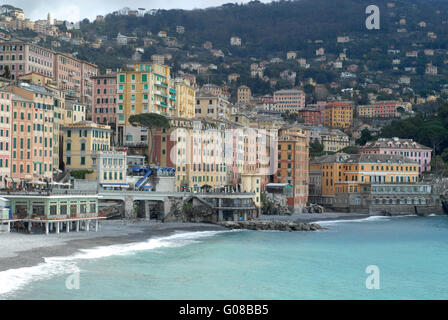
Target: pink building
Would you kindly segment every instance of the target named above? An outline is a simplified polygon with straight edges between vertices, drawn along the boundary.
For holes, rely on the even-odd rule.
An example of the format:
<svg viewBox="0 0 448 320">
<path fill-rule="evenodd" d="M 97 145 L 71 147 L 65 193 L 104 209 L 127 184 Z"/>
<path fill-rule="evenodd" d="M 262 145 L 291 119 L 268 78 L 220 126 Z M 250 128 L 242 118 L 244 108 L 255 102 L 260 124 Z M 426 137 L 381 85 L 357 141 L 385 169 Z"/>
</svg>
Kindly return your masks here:
<svg viewBox="0 0 448 320">
<path fill-rule="evenodd" d="M 110 125 L 116 123 L 116 113 L 117 107 L 116 100 L 117 80 L 115 74 L 107 74 L 94 77 L 92 79 L 94 83 L 94 94 L 92 114 L 92 121 L 96 123 L 102 124 L 106 124 Z"/>
<path fill-rule="evenodd" d="M 4 91 L 0 90 L 0 188 L 6 187 L 7 179 L 11 175 L 10 171 L 10 167 L 11 161 L 10 162 L 11 128 L 11 93 Z"/>
<path fill-rule="evenodd" d="M 274 92 L 274 99 L 273 99 L 275 106 L 275 110 L 279 112 L 297 112 L 305 107 L 305 94 L 302 90 L 291 89 L 287 90 L 282 90 Z"/>
<path fill-rule="evenodd" d="M 94 81 L 93 77 L 97 76 L 99 72 L 99 68 L 95 65 L 84 61 L 82 61 L 82 65 L 81 72 L 82 76 L 81 87 L 81 99 L 82 103 L 91 107 L 93 106 L 94 86 Z"/>
<path fill-rule="evenodd" d="M 81 99 L 81 79 L 82 75 L 81 69 L 82 65 L 81 61 L 80 61 L 68 54 L 58 53 L 54 56 L 55 74 L 55 79 L 57 84 L 59 88 L 65 91 L 70 95 L 75 96 L 79 99 Z"/>
<path fill-rule="evenodd" d="M 368 142 L 361 150 L 361 154 L 380 154 L 401 155 L 419 163 L 420 164 L 420 168 L 419 172 L 431 171 L 431 165 L 430 167 L 432 153 L 432 149 L 415 142 L 410 139 L 388 138 L 382 138 L 377 141 L 372 142 Z"/>
<path fill-rule="evenodd" d="M 398 116 L 399 114 L 399 108 L 403 108 L 404 111 L 405 109 L 403 103 L 391 101 L 382 101 L 373 104 L 375 108 L 375 117 L 380 118 L 393 118 Z"/>
<path fill-rule="evenodd" d="M 33 44 L 20 41 L 15 41 L 11 42 L 4 42 L 0 43 L 0 73 L 3 73 L 7 65 L 11 74 L 11 79 L 15 80 L 18 76 L 34 72 L 42 74 L 48 77 L 54 77 L 54 53 L 50 50 L 38 46 Z"/>
</svg>

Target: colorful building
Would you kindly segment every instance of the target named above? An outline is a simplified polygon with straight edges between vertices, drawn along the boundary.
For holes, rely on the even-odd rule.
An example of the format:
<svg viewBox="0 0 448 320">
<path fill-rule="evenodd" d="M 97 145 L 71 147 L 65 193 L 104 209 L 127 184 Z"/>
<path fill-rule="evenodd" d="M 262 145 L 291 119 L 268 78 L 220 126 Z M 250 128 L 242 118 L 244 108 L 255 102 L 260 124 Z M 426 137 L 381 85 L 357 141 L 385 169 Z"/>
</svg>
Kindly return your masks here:
<svg viewBox="0 0 448 320">
<path fill-rule="evenodd" d="M 147 64 L 136 64 L 133 71 L 121 72 L 117 74 L 118 85 L 117 92 L 117 117 L 118 141 L 120 145 L 132 146 L 148 144 L 148 134 L 146 129 L 132 127 L 128 119 L 133 115 L 145 113 L 156 113 L 167 116 L 175 114 L 176 91 L 172 84 L 169 67 L 153 63 Z"/>
<path fill-rule="evenodd" d="M 196 93 L 195 89 L 191 86 L 189 81 L 185 79 L 184 80 L 176 79 L 175 81 L 176 97 L 175 110 L 176 108 L 175 114 L 177 117 L 184 118 L 193 118 L 195 115 L 195 111 Z"/>
<path fill-rule="evenodd" d="M 6 179 L 10 177 L 11 173 L 11 166 L 10 168 L 11 160 L 11 152 L 10 148 L 11 144 L 11 126 L 12 94 L 7 91 L 0 90 L 0 188 L 2 188 L 8 184 Z"/>
<path fill-rule="evenodd" d="M 232 112 L 232 108 L 229 102 L 221 97 L 205 91 L 200 90 L 196 95 L 195 117 L 205 117 L 213 119 L 220 117 L 229 117 Z"/>
<path fill-rule="evenodd" d="M 299 117 L 303 120 L 305 124 L 314 125 L 319 125 L 323 123 L 322 119 L 323 119 L 321 111 L 317 109 L 311 108 L 306 108 L 298 111 Z"/>
<path fill-rule="evenodd" d="M 55 157 L 58 159 L 54 152 L 55 137 L 54 133 L 55 127 L 55 101 L 53 93 L 46 88 L 30 84 L 21 84 L 8 87 L 8 90 L 12 92 L 12 130 L 11 134 L 12 140 L 11 172 L 11 176 L 17 183 L 17 180 L 29 182 L 43 178 L 51 181 L 53 176 L 54 162 Z"/>
<path fill-rule="evenodd" d="M 399 155 L 404 156 L 412 160 L 417 162 L 419 165 L 419 173 L 431 171 L 431 165 L 432 149 L 428 147 L 422 145 L 410 139 L 388 138 L 380 138 L 378 141 L 369 142 L 361 149 L 361 153 L 366 154 L 376 154 L 395 155 Z"/>
<path fill-rule="evenodd" d="M 0 43 L 0 72 L 3 72 L 8 65 L 11 75 L 11 79 L 14 80 L 21 76 L 32 72 L 36 72 L 48 77 L 52 78 L 55 76 L 54 69 L 54 54 L 52 51 L 36 45 L 22 41 L 9 41 Z"/>
<path fill-rule="evenodd" d="M 274 93 L 273 101 L 275 105 L 275 111 L 282 112 L 282 113 L 289 112 L 293 112 L 291 113 L 297 112 L 305 107 L 305 94 L 302 90 L 292 89 L 287 90 L 281 90 Z"/>
<path fill-rule="evenodd" d="M 366 154 L 350 155 L 341 153 L 319 157 L 311 161 L 310 166 L 310 202 L 331 206 L 337 205 L 337 194 L 359 194 L 363 192 L 363 186 L 377 184 L 385 185 L 418 184 L 419 180 L 419 167 L 417 163 L 401 155 L 371 154 Z"/>
<path fill-rule="evenodd" d="M 116 121 L 117 101 L 117 78 L 116 74 L 104 74 L 106 75 L 101 75 L 91 78 L 93 79 L 94 87 L 93 91 L 94 93 L 92 113 L 92 121 L 96 123 L 102 124 L 115 125 Z"/>
<path fill-rule="evenodd" d="M 309 165 L 309 154 L 308 139 L 306 135 L 294 134 L 296 135 L 286 135 L 278 137 L 278 168 L 277 172 L 274 176 L 274 183 L 279 184 L 287 184 L 286 188 L 290 189 L 287 198 L 287 203 L 289 207 L 298 212 L 302 212 L 303 207 L 307 205 L 308 201 L 308 191 L 309 175 L 308 171 Z"/>
<path fill-rule="evenodd" d="M 336 129 L 326 130 L 320 133 L 320 137 L 324 152 L 339 152 L 345 148 L 350 146 L 350 140 L 349 136 L 341 131 Z"/>
<path fill-rule="evenodd" d="M 336 102 L 329 102 L 325 105 L 324 114 L 324 124 L 329 127 L 336 128 L 345 129 L 351 127 L 353 123 L 354 115 L 354 105 L 350 102 L 334 101 Z"/>
<path fill-rule="evenodd" d="M 103 187 L 126 187 L 126 172 L 127 164 L 125 152 L 117 151 L 113 150 L 110 144 L 112 132 L 110 126 L 98 124 L 88 121 L 84 121 L 75 123 L 62 127 L 63 135 L 63 147 L 64 161 L 67 168 L 74 172 L 78 171 L 83 172 L 86 180 L 95 180 Z"/>
<path fill-rule="evenodd" d="M 237 103 L 241 105 L 245 105 L 250 104 L 252 96 L 250 87 L 245 86 L 240 86 L 237 91 Z"/>
</svg>

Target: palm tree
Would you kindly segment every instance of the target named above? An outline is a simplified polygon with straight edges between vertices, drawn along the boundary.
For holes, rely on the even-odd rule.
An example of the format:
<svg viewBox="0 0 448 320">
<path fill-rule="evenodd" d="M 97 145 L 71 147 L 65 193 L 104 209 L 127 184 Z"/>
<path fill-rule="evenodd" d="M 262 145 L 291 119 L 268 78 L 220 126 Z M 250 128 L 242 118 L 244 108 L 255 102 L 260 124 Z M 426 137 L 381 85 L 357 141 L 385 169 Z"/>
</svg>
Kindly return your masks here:
<svg viewBox="0 0 448 320">
<path fill-rule="evenodd" d="M 166 129 L 170 128 L 170 124 L 168 119 L 161 115 L 153 113 L 146 113 L 144 114 L 134 115 L 129 118 L 129 121 L 133 127 L 134 126 L 143 127 L 149 129 L 151 136 L 151 146 L 149 154 L 149 162 L 152 161 L 155 141 L 154 128 L 161 128 Z"/>
</svg>

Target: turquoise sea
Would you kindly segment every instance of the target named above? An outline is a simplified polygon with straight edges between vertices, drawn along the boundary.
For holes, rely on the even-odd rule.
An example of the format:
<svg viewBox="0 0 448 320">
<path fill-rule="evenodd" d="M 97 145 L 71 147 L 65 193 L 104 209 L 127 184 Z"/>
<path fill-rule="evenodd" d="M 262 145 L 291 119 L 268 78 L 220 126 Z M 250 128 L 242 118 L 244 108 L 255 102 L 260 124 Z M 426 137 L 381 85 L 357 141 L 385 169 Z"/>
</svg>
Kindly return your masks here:
<svg viewBox="0 0 448 320">
<path fill-rule="evenodd" d="M 245 231 L 178 233 L 169 237 L 154 239 L 141 243 L 99 248 L 84 251 L 72 257 L 47 259 L 46 263 L 36 267 L 0 272 L 0 299 L 7 299 L 448 299 L 448 217 L 433 217 L 370 218 L 360 221 L 342 221 L 321 223 L 330 230 L 313 233 L 290 233 Z M 370 290 L 366 288 L 366 268 L 371 265 L 378 266 L 380 290 Z M 67 289 L 67 281 L 72 290 Z"/>
</svg>

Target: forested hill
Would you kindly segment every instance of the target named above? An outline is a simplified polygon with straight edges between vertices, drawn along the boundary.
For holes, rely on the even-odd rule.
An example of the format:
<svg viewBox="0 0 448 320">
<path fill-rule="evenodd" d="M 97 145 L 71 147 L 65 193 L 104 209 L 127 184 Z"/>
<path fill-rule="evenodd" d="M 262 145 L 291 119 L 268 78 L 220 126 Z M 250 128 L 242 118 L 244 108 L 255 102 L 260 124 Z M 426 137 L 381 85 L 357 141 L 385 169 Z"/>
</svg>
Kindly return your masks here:
<svg viewBox="0 0 448 320">
<path fill-rule="evenodd" d="M 200 46 L 205 41 L 212 41 L 216 48 L 230 47 L 229 40 L 231 36 L 241 36 L 244 46 L 236 55 L 265 55 L 271 52 L 290 50 L 303 50 L 309 40 L 329 40 L 336 45 L 334 40 L 339 36 L 348 35 L 354 37 L 361 37 L 367 34 L 386 40 L 388 35 L 396 34 L 399 19 L 404 17 L 407 21 L 406 26 L 408 33 L 419 30 L 418 24 L 421 20 L 427 23 L 427 30 L 441 34 L 446 34 L 447 25 L 442 23 L 448 14 L 448 2 L 444 0 L 376 0 L 375 4 L 381 9 L 381 29 L 377 31 L 368 31 L 365 26 L 366 15 L 365 11 L 367 6 L 372 4 L 372 0 L 299 0 L 297 1 L 279 1 L 266 4 L 256 1 L 244 5 L 230 4 L 212 8 L 192 10 L 158 10 L 143 17 L 107 15 L 104 23 L 89 23 L 86 19 L 82 24 L 82 31 L 92 36 L 104 35 L 110 38 L 116 37 L 118 33 L 142 37 L 146 36 L 148 31 L 156 34 L 161 30 L 167 31 L 169 35 L 176 36 L 176 25 L 184 26 L 186 31 L 182 38 L 187 43 Z M 435 46 L 446 46 L 447 41 L 441 36 Z M 387 6 L 388 3 L 395 3 L 393 8 Z"/>
</svg>

